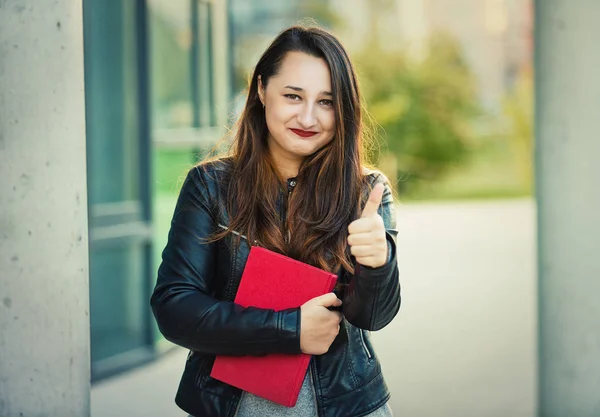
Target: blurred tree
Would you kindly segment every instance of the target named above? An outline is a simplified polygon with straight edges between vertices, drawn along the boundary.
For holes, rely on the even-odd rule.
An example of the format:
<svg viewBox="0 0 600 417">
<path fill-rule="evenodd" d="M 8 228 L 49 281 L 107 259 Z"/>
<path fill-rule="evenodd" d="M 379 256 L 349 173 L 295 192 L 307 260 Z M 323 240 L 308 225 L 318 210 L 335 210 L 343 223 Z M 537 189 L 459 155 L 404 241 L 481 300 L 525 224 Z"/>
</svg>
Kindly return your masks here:
<svg viewBox="0 0 600 417">
<path fill-rule="evenodd" d="M 339 29 L 344 27 L 344 22 L 334 10 L 329 3 L 322 0 L 305 0 L 299 3 L 298 12 L 300 18 L 298 22 L 308 24 L 313 23 L 326 28 L 334 28 Z"/>
<path fill-rule="evenodd" d="M 531 68 L 526 68 L 520 74 L 513 88 L 505 97 L 503 103 L 504 116 L 507 118 L 509 125 L 509 133 L 507 137 L 512 151 L 517 164 L 518 174 L 523 186 L 528 190 L 532 190 L 533 176 L 533 112 L 534 108 L 533 93 L 533 78 Z"/>
<path fill-rule="evenodd" d="M 474 80 L 469 70 L 458 43 L 448 35 L 436 34 L 429 41 L 427 56 L 421 60 L 414 59 L 407 52 L 384 50 L 375 42 L 355 57 L 366 103 L 379 133 L 383 133 L 384 140 L 382 151 L 395 155 L 397 162 L 397 176 L 404 180 L 397 184 L 404 191 L 418 184 L 420 180 L 437 180 L 451 167 L 457 165 L 465 160 L 471 135 L 470 123 L 478 113 L 478 107 Z"/>
</svg>

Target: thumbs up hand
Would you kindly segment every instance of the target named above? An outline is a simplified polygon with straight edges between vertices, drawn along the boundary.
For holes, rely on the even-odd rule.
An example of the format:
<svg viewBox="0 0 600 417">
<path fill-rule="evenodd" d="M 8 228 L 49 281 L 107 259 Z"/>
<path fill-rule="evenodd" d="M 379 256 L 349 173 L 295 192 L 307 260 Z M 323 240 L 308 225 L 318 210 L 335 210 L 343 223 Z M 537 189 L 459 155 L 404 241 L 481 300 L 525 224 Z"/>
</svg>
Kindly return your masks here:
<svg viewBox="0 0 600 417">
<path fill-rule="evenodd" d="M 351 253 L 359 264 L 375 268 L 382 266 L 387 262 L 388 246 L 387 248 L 386 234 L 383 219 L 377 212 L 378 208 L 381 203 L 384 190 L 383 184 L 379 183 L 373 189 L 365 206 L 361 217 L 350 224 L 348 228 L 348 243 L 351 247 Z"/>
</svg>

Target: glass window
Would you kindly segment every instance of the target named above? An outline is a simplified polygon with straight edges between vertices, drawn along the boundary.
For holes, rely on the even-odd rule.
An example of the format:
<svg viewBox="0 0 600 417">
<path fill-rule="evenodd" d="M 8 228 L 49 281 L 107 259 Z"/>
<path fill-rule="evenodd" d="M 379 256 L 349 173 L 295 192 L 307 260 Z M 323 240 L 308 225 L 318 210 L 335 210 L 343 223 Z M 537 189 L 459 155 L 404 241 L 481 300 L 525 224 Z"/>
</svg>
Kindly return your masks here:
<svg viewBox="0 0 600 417">
<path fill-rule="evenodd" d="M 164 129 L 186 127 L 192 127 L 194 122 L 193 92 L 191 74 L 191 51 L 193 39 L 190 1 L 176 0 L 149 0 L 150 59 L 151 65 L 152 126 L 156 129 Z"/>
<path fill-rule="evenodd" d="M 136 245 L 122 247 L 118 246 L 96 249 L 90 260 L 90 273 L 94 279 L 90 280 L 90 292 L 91 351 L 92 363 L 122 353 L 147 344 L 147 332 L 146 313 L 148 302 L 145 298 L 143 271 L 143 249 Z"/>
<path fill-rule="evenodd" d="M 86 0 L 83 4 L 84 18 L 85 76 L 90 246 L 90 307 L 92 376 L 94 380 L 108 375 L 125 365 L 132 364 L 148 353 L 151 342 L 149 333 L 150 325 L 148 305 L 148 268 L 151 230 L 144 213 L 147 211 L 147 177 L 143 172 L 147 170 L 148 148 L 145 133 L 147 129 L 144 103 L 141 101 L 146 89 L 143 63 L 145 36 L 139 25 L 143 14 L 143 2 L 112 0 Z M 136 351 L 124 361 L 116 356 Z"/>
<path fill-rule="evenodd" d="M 210 2 L 201 1 L 196 3 L 197 9 L 197 28 L 196 35 L 198 52 L 196 61 L 198 69 L 197 72 L 199 91 L 197 91 L 198 97 L 198 126 L 215 126 L 214 96 L 212 62 L 212 21 L 211 16 L 212 10 L 212 6 Z"/>
<path fill-rule="evenodd" d="M 139 135 L 137 65 L 135 21 L 135 3 L 115 0 L 86 2 L 85 9 L 86 16 L 85 37 L 86 56 L 85 73 L 87 141 L 89 189 L 89 204 L 109 203 L 139 199 Z"/>
</svg>

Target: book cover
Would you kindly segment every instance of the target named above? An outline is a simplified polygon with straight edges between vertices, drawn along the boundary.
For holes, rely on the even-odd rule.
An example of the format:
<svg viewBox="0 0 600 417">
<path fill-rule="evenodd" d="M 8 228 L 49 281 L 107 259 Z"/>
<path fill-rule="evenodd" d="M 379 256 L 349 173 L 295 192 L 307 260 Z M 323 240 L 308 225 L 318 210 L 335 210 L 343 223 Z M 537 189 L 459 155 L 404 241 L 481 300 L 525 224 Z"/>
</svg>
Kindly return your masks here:
<svg viewBox="0 0 600 417">
<path fill-rule="evenodd" d="M 336 275 L 277 253 L 258 247 L 252 247 L 245 267 L 235 301 L 239 306 L 271 309 L 278 311 L 299 307 L 311 299 L 332 291 L 337 279 Z M 296 403 L 311 357 L 305 354 L 294 355 L 270 354 L 263 356 L 244 356 L 240 357 L 226 356 L 217 356 L 211 372 L 211 377 L 261 397 L 288 407 L 293 407 Z"/>
</svg>

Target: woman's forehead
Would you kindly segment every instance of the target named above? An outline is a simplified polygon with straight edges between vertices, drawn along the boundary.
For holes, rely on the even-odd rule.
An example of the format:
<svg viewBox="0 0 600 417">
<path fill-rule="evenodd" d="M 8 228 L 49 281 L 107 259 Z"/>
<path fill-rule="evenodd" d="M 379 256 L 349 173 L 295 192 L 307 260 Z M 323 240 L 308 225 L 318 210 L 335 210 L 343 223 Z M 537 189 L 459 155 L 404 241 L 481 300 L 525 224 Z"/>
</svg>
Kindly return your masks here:
<svg viewBox="0 0 600 417">
<path fill-rule="evenodd" d="M 314 92 L 319 93 L 325 91 L 330 92 L 331 88 L 330 71 L 327 64 L 324 59 L 316 57 L 300 52 L 290 52 L 285 57 L 277 74 L 272 78 L 277 84 L 279 88 L 283 88 L 287 86 L 297 87 L 302 89 L 307 92 Z"/>
</svg>

